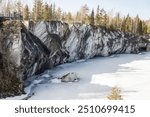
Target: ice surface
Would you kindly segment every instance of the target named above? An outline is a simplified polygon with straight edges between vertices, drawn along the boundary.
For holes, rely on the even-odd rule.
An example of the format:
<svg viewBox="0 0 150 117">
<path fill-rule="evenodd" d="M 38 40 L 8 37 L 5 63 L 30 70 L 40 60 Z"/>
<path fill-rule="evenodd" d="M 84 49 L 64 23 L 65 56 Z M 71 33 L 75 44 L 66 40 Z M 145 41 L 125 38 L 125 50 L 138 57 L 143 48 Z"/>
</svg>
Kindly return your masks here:
<svg viewBox="0 0 150 117">
<path fill-rule="evenodd" d="M 97 99 L 101 100 L 106 99 L 112 88 L 112 87 L 116 86 L 120 88 L 122 92 L 121 91 L 122 98 L 127 100 L 134 99 L 150 99 L 150 65 L 150 52 L 146 53 L 140 54 L 126 54 L 118 55 L 107 57 L 99 57 L 97 58 L 84 61 L 69 63 L 62 65 L 59 66 L 49 71 L 54 78 L 50 82 L 46 82 L 42 84 L 37 84 L 39 82 L 36 82 L 37 85 L 34 89 L 34 95 L 29 99 L 33 100 L 35 99 L 42 100 L 42 99 L 49 100 L 54 100 L 63 99 L 61 100 L 72 99 Z M 59 80 L 60 79 L 55 79 L 68 73 L 70 72 L 74 72 L 78 73 L 80 80 L 79 82 L 69 83 L 64 83 Z M 20 98 L 16 97 L 12 99 L 18 99 Z M 30 86 L 28 90 L 31 88 Z"/>
<path fill-rule="evenodd" d="M 35 95 L 29 99 L 45 99 L 49 100 L 60 99 L 106 99 L 106 97 L 110 92 L 112 88 L 112 87 L 116 86 L 120 88 L 122 92 L 121 94 L 122 94 L 123 99 L 150 99 L 150 68 L 149 70 L 150 62 L 150 53 L 145 53 L 143 54 L 138 54 L 140 55 L 133 54 L 117 55 L 117 58 L 116 56 L 106 57 L 97 58 L 78 63 L 73 62 L 75 63 L 61 65 L 56 68 L 53 72 L 53 75 L 58 77 L 70 72 L 76 72 L 79 74 L 80 80 L 79 82 L 71 83 L 62 83 L 58 80 L 57 79 L 53 79 L 53 81 L 49 83 L 43 84 L 38 85 L 35 90 Z"/>
</svg>

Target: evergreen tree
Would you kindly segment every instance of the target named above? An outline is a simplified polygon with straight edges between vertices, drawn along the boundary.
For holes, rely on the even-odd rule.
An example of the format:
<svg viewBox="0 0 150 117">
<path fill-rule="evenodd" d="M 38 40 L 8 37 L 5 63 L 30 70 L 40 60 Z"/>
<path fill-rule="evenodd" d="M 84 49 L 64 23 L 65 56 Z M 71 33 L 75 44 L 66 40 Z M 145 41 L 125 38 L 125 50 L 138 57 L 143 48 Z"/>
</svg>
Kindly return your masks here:
<svg viewBox="0 0 150 117">
<path fill-rule="evenodd" d="M 17 12 L 18 14 L 22 15 L 23 10 L 22 9 L 22 3 L 19 1 L 18 0 L 16 4 Z"/>
<path fill-rule="evenodd" d="M 33 11 L 32 16 L 33 14 L 33 20 L 36 21 L 41 21 L 43 18 L 43 11 L 42 7 L 43 5 L 43 1 L 41 0 L 34 0 L 34 4 Z"/>
<path fill-rule="evenodd" d="M 77 22 L 81 22 L 81 13 L 79 12 L 76 13 L 75 21 Z"/>
<path fill-rule="evenodd" d="M 130 18 L 129 13 L 126 18 L 126 22 L 125 31 L 127 32 L 131 32 L 131 22 L 132 24 L 131 17 Z"/>
<path fill-rule="evenodd" d="M 53 8 L 52 3 L 49 7 L 49 11 L 50 15 L 49 13 L 50 17 L 49 15 L 51 21 L 53 18 Z"/>
<path fill-rule="evenodd" d="M 150 20 L 147 24 L 147 33 L 150 34 Z"/>
<path fill-rule="evenodd" d="M 126 18 L 124 17 L 122 21 L 121 27 L 121 31 L 125 32 L 126 30 Z"/>
<path fill-rule="evenodd" d="M 134 20 L 134 33 L 138 34 L 139 32 L 139 26 L 138 28 L 140 20 L 138 15 L 137 15 Z"/>
<path fill-rule="evenodd" d="M 55 20 L 56 20 L 56 5 L 54 3 L 52 6 L 52 19 Z"/>
<path fill-rule="evenodd" d="M 66 12 L 63 12 L 61 18 L 62 21 L 66 22 L 66 16 L 67 18 Z"/>
<path fill-rule="evenodd" d="M 104 16 L 106 12 L 104 9 L 101 9 L 100 12 L 100 19 L 99 23 L 101 26 L 105 26 L 105 20 Z"/>
<path fill-rule="evenodd" d="M 8 2 L 6 5 L 5 9 L 4 7 L 4 13 L 8 15 L 10 15 L 11 9 L 11 4 Z"/>
<path fill-rule="evenodd" d="M 28 5 L 25 5 L 23 13 L 23 19 L 25 20 L 29 20 L 29 9 Z"/>
<path fill-rule="evenodd" d="M 89 18 L 89 23 L 90 25 L 94 25 L 95 24 L 94 19 L 95 15 L 94 17 L 94 11 L 93 9 Z"/>
<path fill-rule="evenodd" d="M 81 7 L 80 11 L 79 11 L 81 15 L 81 19 L 82 23 L 88 23 L 89 15 L 88 17 L 89 9 L 87 5 L 86 3 L 85 5 Z"/>
<path fill-rule="evenodd" d="M 62 12 L 60 8 L 58 8 L 56 12 L 56 20 L 61 20 Z"/>
<path fill-rule="evenodd" d="M 142 21 L 140 20 L 138 24 L 137 33 L 137 34 L 142 35 L 143 34 L 142 29 Z"/>
<path fill-rule="evenodd" d="M 118 12 L 114 18 L 114 24 L 113 25 L 115 26 L 112 26 L 116 29 L 122 30 L 121 29 L 121 25 L 122 21 L 120 16 L 120 12 L 119 14 Z"/>
<path fill-rule="evenodd" d="M 145 21 L 142 21 L 142 32 L 143 34 L 147 34 L 147 25 Z"/>
<path fill-rule="evenodd" d="M 95 21 L 96 19 L 96 25 L 100 25 L 100 8 L 98 4 L 96 12 L 96 16 Z"/>
<path fill-rule="evenodd" d="M 103 26 L 107 28 L 109 27 L 109 17 L 105 11 L 104 18 Z"/>
<path fill-rule="evenodd" d="M 68 12 L 67 17 L 66 15 L 67 19 L 67 22 L 70 23 L 71 23 L 73 19 L 72 16 L 71 12 Z"/>
<path fill-rule="evenodd" d="M 131 25 L 131 33 L 134 33 L 134 20 L 132 18 Z"/>
<path fill-rule="evenodd" d="M 50 19 L 50 11 L 49 6 L 46 2 L 44 6 L 43 17 L 44 21 L 49 21 Z"/>
</svg>

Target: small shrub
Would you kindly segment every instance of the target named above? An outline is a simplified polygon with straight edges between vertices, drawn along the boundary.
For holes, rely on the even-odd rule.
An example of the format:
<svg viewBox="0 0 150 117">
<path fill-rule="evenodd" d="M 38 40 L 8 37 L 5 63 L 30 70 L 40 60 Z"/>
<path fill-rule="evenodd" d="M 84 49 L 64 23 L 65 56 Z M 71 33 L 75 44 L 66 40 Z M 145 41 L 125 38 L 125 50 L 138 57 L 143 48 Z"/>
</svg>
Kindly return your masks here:
<svg viewBox="0 0 150 117">
<path fill-rule="evenodd" d="M 111 91 L 111 93 L 106 97 L 110 100 L 123 100 L 121 94 L 121 90 L 117 87 L 113 87 Z"/>
</svg>

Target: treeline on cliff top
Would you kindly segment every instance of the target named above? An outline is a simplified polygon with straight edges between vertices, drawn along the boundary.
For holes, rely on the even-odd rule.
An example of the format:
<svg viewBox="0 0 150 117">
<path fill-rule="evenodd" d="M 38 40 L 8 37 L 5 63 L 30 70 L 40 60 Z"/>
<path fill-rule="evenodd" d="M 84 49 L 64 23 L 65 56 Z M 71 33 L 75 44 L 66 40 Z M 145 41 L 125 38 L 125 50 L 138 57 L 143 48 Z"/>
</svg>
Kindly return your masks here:
<svg viewBox="0 0 150 117">
<path fill-rule="evenodd" d="M 37 21 L 46 21 L 57 20 L 69 23 L 69 24 L 74 23 L 82 23 L 89 24 L 95 26 L 100 26 L 111 29 L 119 30 L 125 32 L 142 35 L 145 34 L 149 34 L 150 32 L 150 21 L 147 21 L 140 19 L 138 15 L 135 17 L 131 17 L 129 13 L 127 16 L 122 16 L 120 12 L 114 14 L 110 12 L 108 12 L 104 9 L 100 7 L 100 5 L 90 11 L 89 7 L 86 4 L 80 7 L 80 9 L 74 14 L 68 11 L 69 12 L 63 12 L 61 8 L 57 8 L 55 4 L 51 4 L 49 0 L 49 5 L 47 2 L 43 2 L 43 0 L 34 0 L 34 2 L 31 8 L 26 4 L 27 5 L 23 5 L 23 4 L 21 1 L 13 2 L 12 1 L 7 3 L 8 4 L 4 6 L 2 5 L 4 8 L 2 8 L 2 13 L 7 14 L 14 12 L 20 13 L 23 18 L 23 20 L 31 20 L 36 22 Z M 2 3 L 3 0 L 1 0 Z"/>
</svg>

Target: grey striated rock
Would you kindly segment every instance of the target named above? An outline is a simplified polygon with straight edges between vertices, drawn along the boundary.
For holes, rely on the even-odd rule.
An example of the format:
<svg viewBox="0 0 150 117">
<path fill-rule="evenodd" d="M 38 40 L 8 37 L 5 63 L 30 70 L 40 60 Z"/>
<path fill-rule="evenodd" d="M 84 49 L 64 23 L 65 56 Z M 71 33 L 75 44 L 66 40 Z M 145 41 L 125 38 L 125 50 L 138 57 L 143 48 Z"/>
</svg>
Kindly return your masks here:
<svg viewBox="0 0 150 117">
<path fill-rule="evenodd" d="M 69 50 L 70 56 L 69 61 L 72 61 L 80 59 L 85 59 L 92 58 L 96 56 L 108 56 L 112 54 L 129 53 L 138 53 L 143 50 L 146 50 L 149 41 L 144 39 L 144 38 L 137 36 L 121 32 L 121 31 L 108 30 L 108 29 L 93 27 L 88 25 L 74 24 L 70 29 L 70 33 L 69 37 L 64 45 L 67 50 L 68 52 Z"/>
<path fill-rule="evenodd" d="M 0 70 L 0 97 L 3 97 L 17 95 L 23 93 L 23 82 L 28 78 L 34 75 L 40 74 L 41 73 L 45 71 L 45 70 L 53 67 L 52 60 L 49 56 L 50 52 L 44 44 L 35 36 L 27 30 L 23 24 L 19 21 L 5 21 L 1 27 L 0 28 L 0 65 L 1 63 Z"/>
<path fill-rule="evenodd" d="M 67 61 L 72 61 L 80 59 L 87 59 L 92 58 L 96 56 L 108 56 L 112 54 L 129 53 L 139 53 L 140 51 L 144 51 L 149 50 L 149 41 L 142 37 L 130 34 L 115 30 L 111 30 L 99 27 L 95 27 L 88 25 L 77 23 L 73 24 L 69 26 L 65 23 L 57 22 L 58 21 L 53 21 L 51 22 L 40 22 L 35 25 L 33 29 L 35 30 L 32 32 L 44 42 L 46 46 L 52 50 L 51 46 L 54 45 L 52 39 L 56 44 L 56 42 L 60 44 L 57 44 L 62 46 L 57 46 L 55 50 L 65 50 L 70 53 L 69 54 L 69 59 L 68 57 Z"/>
<path fill-rule="evenodd" d="M 45 36 L 46 38 L 47 34 L 56 34 L 61 38 L 59 39 L 63 39 L 63 38 L 69 27 L 70 26 L 66 23 L 62 23 L 61 21 L 48 21 L 50 22 L 46 21 L 48 22 L 44 21 L 39 22 L 35 23 L 34 28 L 31 26 L 33 26 L 32 24 L 30 27 L 31 30 L 33 28 L 33 30 L 34 34 L 38 37 L 44 42 L 46 40 Z"/>
<path fill-rule="evenodd" d="M 59 21 L 55 22 L 57 21 L 45 22 L 44 21 L 36 23 L 34 27 L 30 26 L 30 29 L 34 29 L 32 30 L 34 35 L 35 35 L 46 45 L 50 52 L 50 57 L 53 59 L 54 63 L 52 64 L 56 65 L 61 64 L 65 62 L 66 62 L 66 61 L 69 56 L 68 57 L 68 52 L 67 52 L 64 47 L 63 49 L 62 46 L 63 40 L 68 30 L 68 24 L 64 23 L 63 23 Z"/>
<path fill-rule="evenodd" d="M 24 27 L 21 31 L 22 37 L 21 36 L 22 40 L 22 43 L 24 47 L 22 50 L 23 50 L 21 62 L 23 64 L 21 64 L 26 70 L 25 69 L 24 74 L 25 78 L 27 78 L 31 76 L 36 75 L 45 71 L 45 70 L 53 67 L 52 61 L 49 57 L 50 52 L 44 44 L 35 36 L 27 30 Z"/>
</svg>

